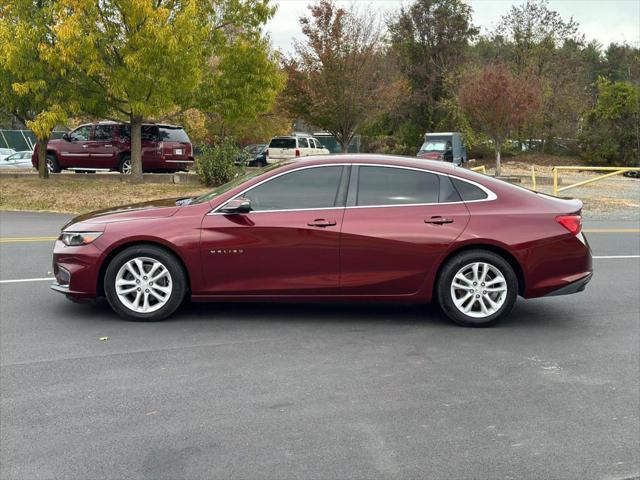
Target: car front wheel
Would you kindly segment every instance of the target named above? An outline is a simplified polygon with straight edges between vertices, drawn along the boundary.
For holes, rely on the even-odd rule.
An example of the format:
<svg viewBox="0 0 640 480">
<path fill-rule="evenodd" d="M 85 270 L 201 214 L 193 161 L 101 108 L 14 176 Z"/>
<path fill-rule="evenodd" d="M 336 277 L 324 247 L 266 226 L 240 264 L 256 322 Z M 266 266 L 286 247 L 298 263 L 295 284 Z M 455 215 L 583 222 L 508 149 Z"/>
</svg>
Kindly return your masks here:
<svg viewBox="0 0 640 480">
<path fill-rule="evenodd" d="M 186 276 L 181 264 L 173 254 L 159 247 L 151 245 L 141 245 L 128 248 L 116 255 L 107 267 L 104 279 L 104 288 L 107 299 L 113 310 L 125 319 L 140 321 L 156 321 L 164 319 L 173 313 L 183 301 L 186 291 Z"/>
<path fill-rule="evenodd" d="M 516 300 L 518 289 L 518 282 L 516 274 L 510 264 L 501 256 L 493 252 L 482 250 L 469 250 L 454 256 L 445 264 L 439 278 L 437 288 L 438 300 L 445 314 L 456 323 L 463 326 L 480 327 L 492 326 L 501 318 L 507 315 L 511 310 Z"/>
</svg>

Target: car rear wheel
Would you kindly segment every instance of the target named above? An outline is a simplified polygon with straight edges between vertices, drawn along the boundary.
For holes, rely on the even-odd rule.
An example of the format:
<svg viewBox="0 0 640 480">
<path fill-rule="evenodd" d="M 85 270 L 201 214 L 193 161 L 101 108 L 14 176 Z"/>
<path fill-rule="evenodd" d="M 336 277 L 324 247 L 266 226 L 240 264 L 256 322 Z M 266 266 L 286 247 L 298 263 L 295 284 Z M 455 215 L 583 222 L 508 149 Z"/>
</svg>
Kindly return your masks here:
<svg viewBox="0 0 640 480">
<path fill-rule="evenodd" d="M 156 321 L 164 319 L 173 313 L 183 301 L 186 290 L 186 275 L 180 263 L 173 254 L 159 247 L 148 245 L 129 247 L 115 256 L 108 266 L 105 274 L 104 283 L 105 294 L 109 303 L 113 310 L 125 319 L 139 321 Z"/>
<path fill-rule="evenodd" d="M 55 156 L 47 153 L 46 158 L 46 166 L 49 173 L 59 173 L 61 170 L 59 165 Z"/>
<path fill-rule="evenodd" d="M 445 314 L 456 323 L 463 326 L 480 327 L 492 326 L 501 318 L 507 315 L 511 310 L 516 300 L 518 289 L 518 282 L 516 274 L 510 264 L 501 256 L 493 252 L 482 250 L 469 250 L 461 253 L 451 258 L 444 266 L 437 285 L 438 300 Z"/>
<path fill-rule="evenodd" d="M 131 174 L 132 168 L 131 157 L 128 155 L 122 157 L 122 159 L 119 165 L 118 171 L 123 174 Z"/>
</svg>

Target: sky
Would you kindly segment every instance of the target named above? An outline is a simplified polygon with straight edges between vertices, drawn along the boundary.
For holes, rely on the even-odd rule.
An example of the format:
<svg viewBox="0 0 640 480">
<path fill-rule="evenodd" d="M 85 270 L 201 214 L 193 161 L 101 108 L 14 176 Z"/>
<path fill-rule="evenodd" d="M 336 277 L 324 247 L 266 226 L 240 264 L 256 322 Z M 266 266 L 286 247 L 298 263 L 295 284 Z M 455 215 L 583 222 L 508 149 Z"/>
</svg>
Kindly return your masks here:
<svg viewBox="0 0 640 480">
<path fill-rule="evenodd" d="M 581 31 L 588 40 L 596 40 L 605 46 L 612 42 L 621 43 L 625 42 L 636 45 L 640 44 L 640 0 L 550 0 L 549 9 L 557 11 L 566 21 L 571 17 L 579 23 Z M 302 39 L 302 34 L 298 21 L 299 17 L 308 13 L 307 7 L 313 0 L 271 0 L 279 6 L 277 12 L 266 26 L 275 48 L 291 54 L 293 48 L 293 39 Z M 524 0 L 466 0 L 473 10 L 473 23 L 480 28 L 482 33 L 492 29 L 498 22 L 501 16 L 507 13 L 511 6 L 523 4 Z M 360 8 L 372 8 L 386 14 L 398 10 L 401 5 L 409 5 L 411 0 L 338 0 L 336 4 L 346 7 L 354 4 Z"/>
</svg>

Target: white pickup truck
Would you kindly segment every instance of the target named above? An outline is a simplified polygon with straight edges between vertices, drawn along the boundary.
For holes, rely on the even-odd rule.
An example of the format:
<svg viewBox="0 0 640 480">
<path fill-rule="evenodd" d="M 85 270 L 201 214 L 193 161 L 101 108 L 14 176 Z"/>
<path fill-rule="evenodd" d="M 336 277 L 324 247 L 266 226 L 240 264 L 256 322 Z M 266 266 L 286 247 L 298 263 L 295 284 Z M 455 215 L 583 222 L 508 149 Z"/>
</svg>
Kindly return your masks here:
<svg viewBox="0 0 640 480">
<path fill-rule="evenodd" d="M 309 135 L 303 135 L 297 134 L 295 135 L 274 137 L 270 142 L 265 153 L 268 163 L 274 163 L 299 157 L 318 155 L 325 155 L 330 153 L 329 149 L 324 148 L 320 142 L 315 138 Z"/>
</svg>

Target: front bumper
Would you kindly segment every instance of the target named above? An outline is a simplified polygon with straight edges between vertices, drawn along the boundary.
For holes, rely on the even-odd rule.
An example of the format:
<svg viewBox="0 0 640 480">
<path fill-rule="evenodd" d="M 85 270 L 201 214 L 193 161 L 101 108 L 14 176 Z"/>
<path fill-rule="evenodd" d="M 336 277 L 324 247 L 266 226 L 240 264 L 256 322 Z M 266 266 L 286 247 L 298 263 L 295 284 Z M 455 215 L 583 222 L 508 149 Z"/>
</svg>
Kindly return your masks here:
<svg viewBox="0 0 640 480">
<path fill-rule="evenodd" d="M 54 247 L 53 258 L 53 270 L 56 280 L 51 286 L 52 290 L 74 298 L 94 298 L 97 294 L 97 282 L 99 274 L 99 267 L 103 252 L 93 244 L 75 247 L 70 247 L 57 240 Z"/>
<path fill-rule="evenodd" d="M 556 296 L 572 294 L 580 292 L 584 290 L 586 286 L 591 280 L 593 276 L 593 272 L 589 272 L 586 276 L 567 285 L 551 292 L 545 296 Z"/>
</svg>

